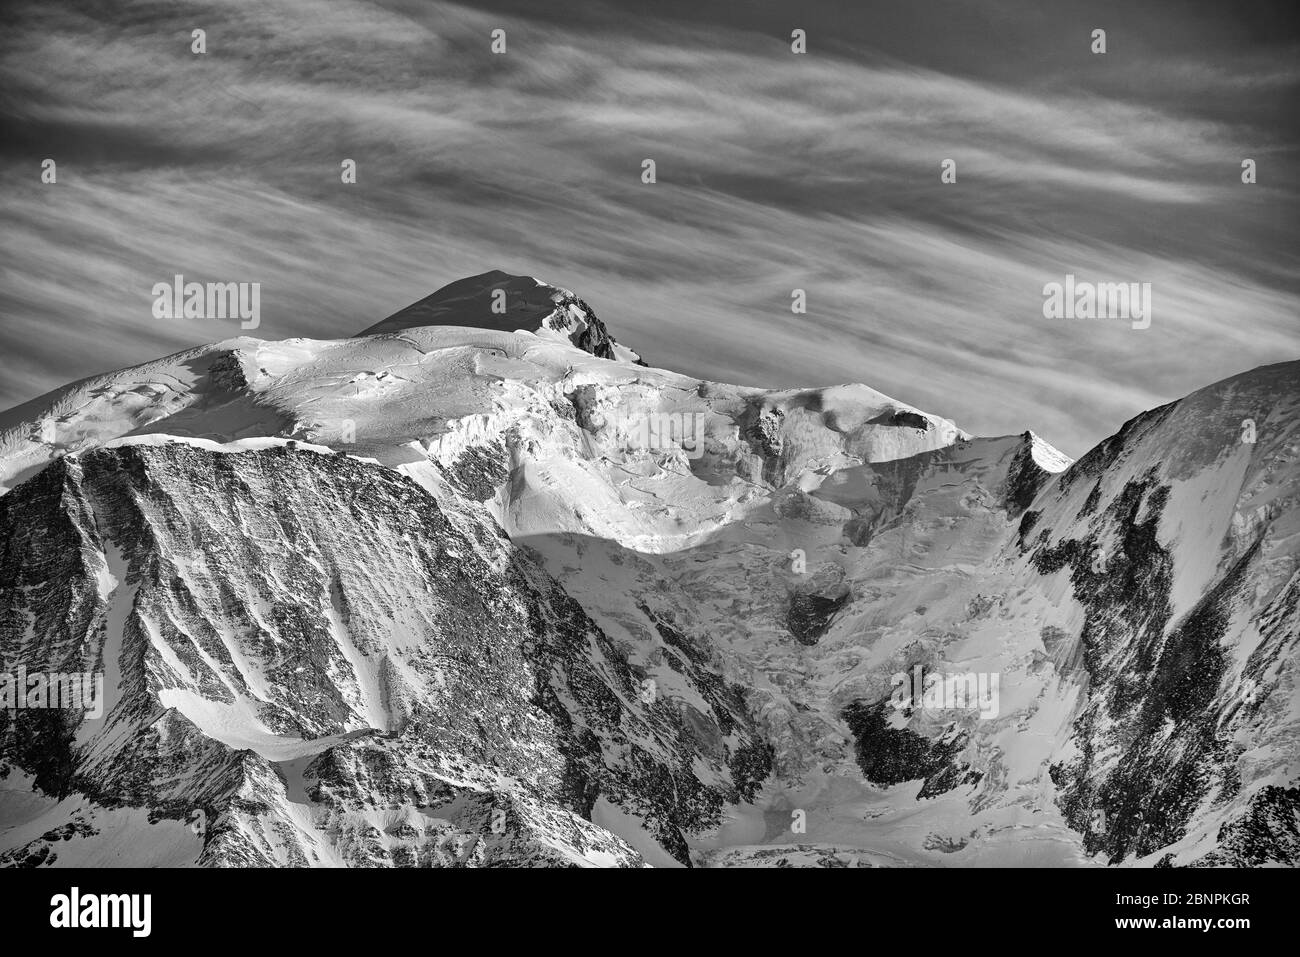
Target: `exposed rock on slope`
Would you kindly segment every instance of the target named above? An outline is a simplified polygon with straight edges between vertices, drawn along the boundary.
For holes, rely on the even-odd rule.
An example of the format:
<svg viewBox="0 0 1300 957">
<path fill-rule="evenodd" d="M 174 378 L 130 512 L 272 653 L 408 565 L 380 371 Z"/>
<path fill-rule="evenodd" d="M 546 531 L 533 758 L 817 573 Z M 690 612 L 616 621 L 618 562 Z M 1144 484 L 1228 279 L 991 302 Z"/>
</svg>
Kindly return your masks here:
<svg viewBox="0 0 1300 957">
<path fill-rule="evenodd" d="M 1036 530 L 1024 547 L 1034 571 L 1058 582 L 1066 580 L 1083 616 L 1074 638 L 1086 677 L 1086 698 L 1073 722 L 1070 744 L 1051 769 L 1062 807 L 1089 847 L 1115 861 L 1161 853 L 1173 863 L 1297 863 L 1294 822 L 1261 811 L 1297 783 L 1295 671 L 1300 633 L 1300 394 L 1300 363 L 1287 363 L 1237 376 L 1137 418 L 1075 465 L 1041 501 Z M 1228 846 L 1214 847 L 1227 834 L 1238 835 Z"/>
<path fill-rule="evenodd" d="M 720 743 L 718 761 L 702 758 L 684 742 L 678 714 L 642 700 L 640 683 L 625 659 L 572 600 L 510 545 L 492 523 L 444 514 L 431 495 L 408 477 L 346 456 L 285 449 L 224 453 L 177 444 L 130 445 L 66 457 L 1 500 L 0 665 L 53 672 L 105 671 L 109 697 L 103 720 L 49 726 L 46 711 L 18 711 L 0 733 L 0 753 L 54 796 L 76 792 L 105 807 L 125 803 L 186 821 L 199 810 L 207 820 L 201 863 L 418 863 L 442 856 L 464 863 L 639 863 L 635 850 L 587 820 L 599 798 L 644 821 L 659 844 L 686 856 L 682 833 L 713 823 L 723 802 L 738 797 L 725 758 L 756 746 L 740 698 L 727 702 L 736 711 L 698 714 Z M 700 662 L 686 662 L 681 681 L 716 682 Z M 13 850 L 22 860 L 37 854 L 28 843 Z"/>
</svg>

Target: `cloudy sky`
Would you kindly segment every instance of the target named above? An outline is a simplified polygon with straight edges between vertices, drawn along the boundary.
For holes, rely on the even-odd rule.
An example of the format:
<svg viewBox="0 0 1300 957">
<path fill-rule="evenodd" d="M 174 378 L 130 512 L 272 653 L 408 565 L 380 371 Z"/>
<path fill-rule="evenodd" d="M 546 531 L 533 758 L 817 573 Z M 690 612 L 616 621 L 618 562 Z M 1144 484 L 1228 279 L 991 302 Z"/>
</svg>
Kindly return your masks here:
<svg viewBox="0 0 1300 957">
<path fill-rule="evenodd" d="M 349 336 L 453 279 L 495 268 L 537 276 L 582 295 L 621 339 L 657 365 L 713 379 L 775 388 L 859 381 L 985 435 L 1033 429 L 1075 457 L 1138 412 L 1255 365 L 1300 357 L 1300 243 L 1297 234 L 1297 29 L 1293 3 L 1101 3 L 928 0 L 774 2 L 498 0 L 467 5 L 411 0 L 265 0 L 67 4 L 43 0 L 0 13 L 0 408 L 19 403 L 73 379 L 240 333 L 236 321 L 154 319 L 150 288 L 179 272 L 192 281 L 260 281 L 263 338 Z M 1088 281 L 1152 283 L 1152 326 L 1140 331 L 1121 321 L 1044 319 L 1043 286 L 1070 273 Z M 806 289 L 808 314 L 791 314 L 792 289 Z M 57 161 L 57 184 L 40 183 L 42 159 Z M 791 53 L 792 29 L 806 29 L 808 53 Z M 341 183 L 342 159 L 357 161 L 358 183 Z M 658 183 L 640 182 L 644 158 L 656 160 Z M 1240 182 L 1244 158 L 1256 160 L 1258 183 Z M 1093 29 L 1106 29 L 1106 54 L 1091 53 Z M 490 33 L 506 30 L 506 54 L 492 54 Z M 191 53 L 193 29 L 206 30 L 206 54 Z M 957 183 L 941 183 L 943 160 L 956 161 Z"/>
</svg>

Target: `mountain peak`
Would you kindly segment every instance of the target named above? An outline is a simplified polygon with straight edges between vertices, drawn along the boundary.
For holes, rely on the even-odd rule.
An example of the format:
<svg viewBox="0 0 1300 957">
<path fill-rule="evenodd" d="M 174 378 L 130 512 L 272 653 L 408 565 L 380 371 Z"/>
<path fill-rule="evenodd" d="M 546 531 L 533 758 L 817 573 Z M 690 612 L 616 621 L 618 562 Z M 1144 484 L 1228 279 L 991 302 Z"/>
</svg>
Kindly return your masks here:
<svg viewBox="0 0 1300 957">
<path fill-rule="evenodd" d="M 601 358 L 626 360 L 642 364 L 638 354 L 618 344 L 591 307 L 570 290 L 554 286 L 530 276 L 514 275 L 497 268 L 483 273 L 457 280 L 362 331 L 358 336 L 388 334 L 411 328 L 431 326 L 456 326 L 504 332 L 526 331 L 552 338 L 563 338 L 584 351 Z"/>
<path fill-rule="evenodd" d="M 1028 430 L 1023 434 L 1030 446 L 1032 458 L 1038 466 L 1048 472 L 1053 474 L 1062 472 L 1072 464 L 1073 459 L 1057 449 L 1032 430 Z"/>
</svg>

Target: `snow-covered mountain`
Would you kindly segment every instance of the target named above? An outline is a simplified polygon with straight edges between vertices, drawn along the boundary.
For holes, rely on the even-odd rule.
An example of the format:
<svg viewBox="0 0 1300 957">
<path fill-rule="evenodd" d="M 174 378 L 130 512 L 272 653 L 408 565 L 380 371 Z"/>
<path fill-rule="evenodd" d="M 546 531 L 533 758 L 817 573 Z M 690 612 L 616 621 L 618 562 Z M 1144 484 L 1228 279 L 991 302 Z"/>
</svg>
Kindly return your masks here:
<svg viewBox="0 0 1300 957">
<path fill-rule="evenodd" d="M 103 673 L 103 716 L 51 709 L 0 710 L 0 862 L 5 864 L 784 866 L 1300 863 L 1296 665 L 1300 596 L 1300 361 L 1254 370 L 1138 417 L 1075 464 L 1031 432 L 987 439 L 860 385 L 773 391 L 707 382 L 643 365 L 574 294 L 497 271 L 454 283 L 348 340 L 235 338 L 73 384 L 0 416 L 0 673 Z M 971 700 L 898 688 L 919 674 L 971 677 Z"/>
</svg>

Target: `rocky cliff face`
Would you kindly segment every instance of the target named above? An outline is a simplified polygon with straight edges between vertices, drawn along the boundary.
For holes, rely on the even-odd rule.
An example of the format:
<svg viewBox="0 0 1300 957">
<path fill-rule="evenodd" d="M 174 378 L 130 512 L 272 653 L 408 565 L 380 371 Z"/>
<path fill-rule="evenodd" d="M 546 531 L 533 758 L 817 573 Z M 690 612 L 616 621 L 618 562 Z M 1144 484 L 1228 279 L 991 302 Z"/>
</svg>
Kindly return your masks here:
<svg viewBox="0 0 1300 957">
<path fill-rule="evenodd" d="M 0 501 L 1 664 L 9 671 L 105 672 L 108 698 L 102 719 L 79 721 L 62 711 L 18 710 L 0 736 L 7 762 L 53 798 L 75 793 L 98 805 L 147 807 L 152 819 L 205 820 L 200 862 L 216 864 L 327 863 L 414 864 L 442 858 L 461 863 L 641 863 L 636 850 L 588 820 L 598 799 L 639 820 L 659 845 L 685 856 L 684 834 L 716 822 L 720 807 L 753 785 L 743 755 L 758 748 L 740 696 L 721 697 L 717 711 L 695 717 L 720 745 L 715 756 L 702 756 L 685 741 L 681 716 L 644 693 L 636 672 L 575 602 L 506 540 L 497 526 L 464 513 L 449 518 L 426 490 L 404 475 L 348 457 L 279 447 L 231 454 L 173 444 L 100 449 L 63 458 Z M 43 837 L 8 850 L 11 861 L 47 860 L 59 847 Z M 703 663 L 687 661 L 681 677 L 688 687 L 718 682 Z"/>
<path fill-rule="evenodd" d="M 598 329 L 588 308 L 530 280 L 518 290 L 537 327 L 478 308 L 507 278 L 490 274 L 451 286 L 350 341 L 229 341 L 70 386 L 0 420 L 0 670 L 102 673 L 106 700 L 102 717 L 56 708 L 0 710 L 0 860 L 7 864 L 616 865 L 1295 864 L 1300 415 L 1300 362 L 1255 370 L 1138 417 L 1073 465 L 1033 433 L 974 439 L 950 422 L 858 385 L 772 392 L 707 382 L 639 365 Z"/>
</svg>

